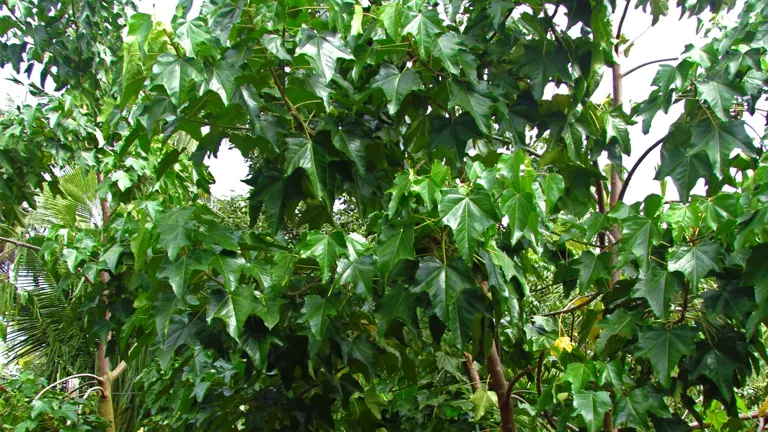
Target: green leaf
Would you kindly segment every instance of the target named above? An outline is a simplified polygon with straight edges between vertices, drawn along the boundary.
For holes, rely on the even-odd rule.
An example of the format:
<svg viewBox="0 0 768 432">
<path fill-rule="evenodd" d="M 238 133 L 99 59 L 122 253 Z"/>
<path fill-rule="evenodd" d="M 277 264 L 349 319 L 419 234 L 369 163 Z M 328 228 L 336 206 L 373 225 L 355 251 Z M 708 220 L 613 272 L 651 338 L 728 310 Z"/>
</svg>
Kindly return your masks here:
<svg viewBox="0 0 768 432">
<path fill-rule="evenodd" d="M 715 231 L 721 222 L 731 219 L 736 219 L 742 216 L 744 212 L 744 208 L 740 202 L 739 195 L 729 194 L 719 194 L 716 197 L 701 201 L 699 206 L 704 216 L 704 221 Z"/>
<path fill-rule="evenodd" d="M 354 60 L 354 57 L 345 44 L 336 33 L 329 32 L 317 33 L 313 30 L 306 28 L 302 28 L 298 44 L 296 51 L 296 55 L 304 55 L 308 57 L 316 73 L 320 75 L 326 83 L 329 83 L 335 73 L 338 59 L 347 59 Z"/>
<path fill-rule="evenodd" d="M 204 78 L 204 73 L 199 62 L 192 60 L 183 59 L 171 54 L 163 54 L 158 57 L 152 70 L 151 85 L 161 85 L 165 88 L 171 100 L 176 106 L 180 106 L 182 101 L 181 95 L 192 81 L 196 86 L 203 82 Z"/>
<path fill-rule="evenodd" d="M 658 318 L 665 321 L 669 316 L 668 312 L 671 296 L 676 293 L 681 292 L 683 288 L 683 283 L 675 273 L 665 271 L 652 266 L 648 272 L 641 274 L 632 290 L 632 297 L 639 298 L 641 297 L 647 300 L 651 309 Z"/>
<path fill-rule="evenodd" d="M 287 301 L 274 295 L 261 295 L 261 293 L 257 293 L 258 302 L 256 304 L 254 308 L 254 313 L 261 318 L 267 328 L 271 330 L 277 325 L 280 319 L 280 311 L 283 304 L 287 302 Z"/>
<path fill-rule="evenodd" d="M 209 267 L 215 269 L 223 278 L 225 287 L 228 291 L 233 292 L 238 287 L 240 276 L 247 265 L 244 259 L 239 256 L 235 256 L 235 257 L 219 253 L 217 254 L 213 254 L 208 264 Z"/>
<path fill-rule="evenodd" d="M 195 252 L 188 255 L 183 256 L 177 260 L 170 264 L 166 264 L 162 271 L 158 275 L 159 278 L 167 278 L 172 287 L 174 292 L 179 299 L 184 299 L 187 289 L 187 285 L 189 278 L 193 271 L 207 271 L 208 267 L 204 258 L 199 252 Z"/>
<path fill-rule="evenodd" d="M 332 141 L 334 146 L 339 150 L 346 154 L 354 163 L 358 171 L 363 176 L 365 173 L 368 160 L 365 148 L 366 142 L 363 138 L 354 135 L 340 127 L 339 129 L 334 129 L 332 133 Z"/>
<path fill-rule="evenodd" d="M 350 358 L 356 359 L 360 361 L 368 367 L 371 377 L 375 372 L 374 346 L 367 338 L 362 335 L 359 335 L 351 341 L 347 343 L 343 353 L 345 365 L 348 364 Z"/>
<path fill-rule="evenodd" d="M 267 33 L 267 34 L 262 35 L 261 40 L 263 46 L 271 53 L 283 60 L 292 61 L 292 58 L 285 49 L 283 43 L 283 39 L 276 35 Z"/>
<path fill-rule="evenodd" d="M 308 324 L 312 334 L 316 340 L 323 340 L 328 326 L 330 322 L 330 317 L 338 314 L 337 309 L 328 301 L 316 295 L 309 295 L 305 297 L 304 305 L 301 310 L 301 314 L 299 322 Z"/>
<path fill-rule="evenodd" d="M 586 387 L 588 383 L 596 381 L 596 377 L 593 363 L 582 363 L 574 362 L 569 364 L 560 379 L 562 381 L 566 381 L 570 382 L 572 391 L 580 390 Z"/>
<path fill-rule="evenodd" d="M 418 49 L 418 53 L 422 58 L 426 59 L 430 53 L 427 51 L 433 47 L 437 34 L 443 30 L 439 24 L 440 21 L 436 10 L 429 9 L 421 11 L 414 15 L 413 19 L 403 28 L 403 33 L 412 35 Z"/>
<path fill-rule="evenodd" d="M 420 80 L 418 74 L 411 69 L 406 69 L 401 73 L 395 66 L 388 64 L 382 64 L 378 73 L 371 82 L 371 88 L 380 88 L 384 93 L 389 101 L 388 108 L 390 115 L 394 116 L 397 112 L 402 102 L 407 94 L 413 91 L 420 90 L 423 88 Z"/>
<path fill-rule="evenodd" d="M 339 255 L 347 253 L 343 233 L 340 231 L 335 231 L 329 234 L 314 231 L 308 235 L 301 254 L 302 257 L 313 257 L 318 261 L 322 278 L 322 282 L 326 283 L 332 274 L 332 269 L 336 262 Z"/>
<path fill-rule="evenodd" d="M 768 268 L 763 261 L 768 254 L 768 244 L 760 244 L 751 250 L 750 256 L 745 267 L 745 271 L 743 277 L 745 285 L 753 285 L 755 290 L 755 300 L 758 305 L 763 305 L 768 303 Z"/>
<path fill-rule="evenodd" d="M 221 61 L 217 62 L 208 75 L 204 89 L 216 92 L 221 98 L 225 105 L 228 105 L 234 96 L 236 85 L 235 80 L 240 74 L 240 70 L 232 60 L 224 59 Z"/>
<path fill-rule="evenodd" d="M 387 279 L 390 271 L 400 260 L 405 259 L 415 260 L 414 239 L 413 229 L 411 227 L 399 228 L 391 226 L 386 226 L 382 232 L 377 242 L 376 251 L 379 259 L 378 264 L 379 271 L 383 279 Z"/>
<path fill-rule="evenodd" d="M 315 194 L 317 198 L 322 199 L 325 193 L 326 164 L 319 158 L 318 150 L 311 141 L 303 138 L 287 138 L 288 145 L 286 150 L 287 174 L 293 173 L 296 169 L 300 168 L 304 169 L 308 176 L 312 185 Z"/>
<path fill-rule="evenodd" d="M 624 309 L 618 309 L 603 319 L 598 323 L 598 327 L 602 329 L 596 345 L 598 354 L 602 353 L 610 338 L 614 336 L 620 336 L 629 341 L 634 336 L 637 324 L 640 320 L 643 312 L 639 311 L 628 312 Z"/>
<path fill-rule="evenodd" d="M 468 195 L 463 195 L 457 190 L 443 191 L 443 197 L 439 206 L 439 214 L 443 219 L 443 223 L 451 227 L 453 231 L 456 244 L 462 256 L 467 263 L 471 263 L 478 239 L 486 228 L 492 225 L 498 219 L 492 198 L 487 192 L 474 190 Z"/>
<path fill-rule="evenodd" d="M 126 36 L 126 43 L 136 40 L 140 46 L 144 46 L 145 43 L 149 34 L 152 29 L 152 18 L 149 14 L 143 13 L 135 13 L 130 16 L 128 23 Z"/>
<path fill-rule="evenodd" d="M 402 35 L 402 6 L 399 0 L 394 0 L 392 1 L 384 2 L 379 9 L 379 19 L 382 23 L 388 36 L 396 42 L 399 42 Z"/>
<path fill-rule="evenodd" d="M 653 328 L 640 330 L 636 355 L 648 359 L 656 372 L 659 382 L 665 387 L 669 387 L 672 373 L 684 355 L 692 355 L 694 351 L 694 339 L 697 333 L 693 328 L 679 326 L 668 329 Z"/>
<path fill-rule="evenodd" d="M 115 244 L 106 251 L 102 256 L 100 260 L 105 263 L 112 273 L 115 273 L 116 266 L 120 256 L 123 251 L 123 247 L 119 244 Z"/>
<path fill-rule="evenodd" d="M 180 249 L 191 244 L 192 243 L 188 236 L 187 232 L 192 227 L 187 223 L 178 223 L 182 221 L 176 221 L 176 222 L 159 225 L 160 236 L 158 242 L 161 247 L 165 248 L 171 261 L 174 261 Z"/>
<path fill-rule="evenodd" d="M 631 145 L 630 138 L 625 119 L 626 114 L 621 111 L 610 111 L 602 114 L 603 126 L 606 132 L 606 143 L 610 144 L 614 141 L 619 147 L 623 153 L 629 155 L 631 150 Z"/>
<path fill-rule="evenodd" d="M 463 112 L 454 118 L 448 118 L 441 116 L 433 117 L 431 121 L 430 141 L 432 149 L 435 150 L 432 157 L 439 158 L 446 158 L 455 162 L 461 161 L 465 157 L 467 141 L 482 136 L 476 122 L 469 113 Z"/>
<path fill-rule="evenodd" d="M 176 309 L 177 309 L 183 306 L 183 302 L 173 293 L 165 291 L 159 293 L 152 310 L 155 317 L 156 330 L 161 341 L 165 339 L 171 319 Z"/>
<path fill-rule="evenodd" d="M 642 216 L 633 216 L 622 221 L 622 238 L 621 243 L 622 249 L 627 250 L 638 259 L 641 269 L 647 269 L 650 263 L 650 249 L 658 240 L 659 235 L 654 221 Z"/>
<path fill-rule="evenodd" d="M 572 79 L 569 69 L 569 61 L 567 55 L 564 51 L 555 48 L 556 44 L 549 43 L 542 46 L 537 43 L 525 47 L 525 52 L 521 63 L 523 66 L 521 71 L 531 77 L 534 98 L 538 101 L 542 99 L 545 87 L 549 84 L 551 78 L 560 79 L 569 83 Z"/>
<path fill-rule="evenodd" d="M 434 182 L 432 179 L 424 177 L 419 177 L 413 180 L 411 190 L 419 194 L 427 207 L 427 211 L 431 211 L 433 207 L 437 207 L 443 198 L 439 187 Z"/>
<path fill-rule="evenodd" d="M 696 146 L 688 153 L 693 154 L 700 151 L 704 151 L 708 156 L 716 175 L 720 178 L 727 172 L 731 152 L 736 148 L 740 149 L 750 156 L 753 156 L 755 151 L 752 140 L 746 132 L 743 121 L 737 121 L 733 120 L 726 123 L 716 125 L 708 122 L 698 124 L 693 127 L 693 137 L 691 143 Z"/>
<path fill-rule="evenodd" d="M 496 393 L 480 387 L 470 398 L 469 401 L 474 405 L 474 420 L 477 422 L 482 418 L 489 409 L 498 406 L 498 398 Z"/>
<path fill-rule="evenodd" d="M 350 35 L 357 35 L 362 33 L 362 29 L 363 11 L 362 6 L 357 3 L 354 7 L 354 11 L 353 18 L 351 22 L 351 26 Z"/>
<path fill-rule="evenodd" d="M 418 329 L 414 303 L 414 299 L 415 295 L 408 289 L 404 287 L 396 285 L 387 291 L 387 292 L 378 304 L 377 313 L 380 335 L 385 333 L 389 324 L 393 319 L 398 318 L 412 330 L 416 333 Z"/>
<path fill-rule="evenodd" d="M 201 45 L 205 45 L 211 37 L 207 25 L 204 20 L 199 17 L 191 20 L 182 19 L 180 24 L 175 33 L 175 37 L 181 47 L 183 47 L 187 55 L 191 57 L 197 57 L 200 52 Z"/>
<path fill-rule="evenodd" d="M 702 80 L 696 82 L 697 98 L 708 103 L 713 112 L 724 122 L 730 121 L 730 109 L 733 103 L 733 98 L 739 96 L 739 92 L 728 86 L 716 81 Z"/>
<path fill-rule="evenodd" d="M 648 5 L 650 2 L 651 12 L 653 17 L 652 21 L 652 25 L 656 25 L 658 23 L 660 16 L 666 16 L 668 12 L 669 8 L 669 0 L 639 0 L 636 4 L 636 8 L 642 8 L 644 13 Z"/>
<path fill-rule="evenodd" d="M 440 320 L 449 328 L 460 345 L 462 330 L 459 319 L 458 298 L 463 290 L 473 285 L 451 267 L 439 261 L 433 257 L 426 257 L 420 261 L 415 283 L 414 291 L 428 293 L 435 313 Z"/>
<path fill-rule="evenodd" d="M 596 257 L 591 251 L 585 251 L 573 262 L 573 266 L 579 270 L 578 280 L 579 292 L 582 294 L 587 293 L 596 281 L 609 277 L 608 269 L 610 268 L 608 253 L 602 253 Z"/>
<path fill-rule="evenodd" d="M 367 299 L 373 299 L 372 281 L 376 270 L 374 259 L 370 256 L 361 256 L 353 261 L 343 258 L 339 260 L 338 269 L 338 276 L 341 283 L 348 283 L 353 286 L 357 294 Z"/>
<path fill-rule="evenodd" d="M 578 390 L 573 393 L 574 401 L 575 414 L 580 415 L 586 424 L 587 428 L 590 432 L 597 432 L 602 430 L 603 420 L 605 413 L 609 411 L 612 407 L 610 396 L 608 392 L 602 391 L 595 392 L 591 391 Z"/>
<path fill-rule="evenodd" d="M 614 426 L 622 426 L 631 427 L 642 430 L 648 429 L 648 412 L 653 404 L 645 389 L 634 389 L 625 396 L 621 396 L 617 399 L 614 418 Z"/>
<path fill-rule="evenodd" d="M 520 193 L 512 189 L 507 189 L 502 195 L 500 201 L 502 212 L 509 218 L 509 222 L 508 226 L 511 232 L 511 245 L 515 245 L 523 235 L 528 226 L 529 220 L 534 214 L 535 210 L 533 193 L 527 192 Z"/>
<path fill-rule="evenodd" d="M 624 367 L 618 360 L 611 360 L 609 363 L 597 362 L 598 380 L 599 386 L 612 385 L 617 392 L 620 392 L 625 386 L 634 384 L 632 379 L 628 376 Z"/>
<path fill-rule="evenodd" d="M 227 331 L 236 341 L 240 342 L 240 335 L 246 319 L 254 310 L 258 301 L 252 287 L 247 285 L 242 285 L 229 292 L 220 289 L 214 290 L 209 294 L 209 300 L 207 314 L 207 320 L 209 324 L 213 318 L 220 318 L 225 322 Z"/>
<path fill-rule="evenodd" d="M 669 271 L 681 271 L 695 288 L 701 280 L 711 271 L 719 271 L 721 268 L 719 254 L 719 247 L 716 243 L 709 241 L 705 241 L 692 246 L 676 246 L 671 250 L 668 260 Z"/>
<path fill-rule="evenodd" d="M 733 353 L 728 353 L 716 348 L 711 348 L 701 359 L 701 361 L 693 373 L 692 379 L 703 374 L 712 380 L 718 388 L 722 396 L 725 398 L 726 402 L 730 402 L 733 398 L 734 394 L 734 388 L 733 377 L 738 365 L 732 358 Z"/>
<path fill-rule="evenodd" d="M 456 83 L 452 79 L 449 84 L 451 99 L 450 97 L 448 108 L 459 106 L 462 110 L 471 114 L 475 121 L 480 131 L 485 134 L 489 134 L 492 126 L 491 121 L 490 109 L 493 105 L 492 101 L 476 92 Z"/>
<path fill-rule="evenodd" d="M 664 147 L 662 153 L 662 161 L 655 178 L 661 180 L 668 176 L 672 178 L 682 202 L 688 202 L 690 192 L 694 187 L 699 179 L 711 172 L 711 166 L 708 159 L 704 153 L 695 153 L 691 154 L 682 148 L 675 148 L 667 149 Z"/>
<path fill-rule="evenodd" d="M 565 185 L 563 177 L 556 173 L 549 173 L 544 175 L 542 179 L 539 179 L 541 186 L 545 196 L 548 210 L 552 209 L 558 200 L 563 194 L 565 189 Z"/>
</svg>

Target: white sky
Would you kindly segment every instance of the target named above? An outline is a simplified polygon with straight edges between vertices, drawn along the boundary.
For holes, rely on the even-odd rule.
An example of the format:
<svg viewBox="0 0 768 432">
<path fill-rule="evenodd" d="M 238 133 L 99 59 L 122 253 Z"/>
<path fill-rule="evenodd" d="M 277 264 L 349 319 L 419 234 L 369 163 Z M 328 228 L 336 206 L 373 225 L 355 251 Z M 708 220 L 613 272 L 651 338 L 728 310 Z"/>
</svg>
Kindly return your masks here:
<svg viewBox="0 0 768 432">
<path fill-rule="evenodd" d="M 623 33 L 631 40 L 639 37 L 632 48 L 629 58 L 621 60 L 624 72 L 642 63 L 663 58 L 681 56 L 686 44 L 700 45 L 700 40 L 696 34 L 696 19 L 678 20 L 680 9 L 674 9 L 650 29 L 651 17 L 638 10 L 630 10 L 624 25 Z M 248 167 L 238 150 L 232 149 L 225 142 L 219 150 L 218 157 L 205 159 L 216 181 L 212 188 L 212 194 L 220 197 L 247 193 L 249 187 L 240 181 L 248 176 Z M 668 114 L 658 113 L 655 118 L 649 134 L 643 136 L 640 123 L 629 128 L 632 145 L 632 155 L 624 159 L 628 169 L 648 147 L 666 134 L 672 122 L 682 114 L 682 103 L 677 103 Z M 635 174 L 625 197 L 627 204 L 640 200 L 651 193 L 660 193 L 660 183 L 653 180 L 657 166 L 660 162 L 659 151 L 654 151 L 646 159 Z M 624 109 L 629 111 L 631 104 L 645 99 L 652 89 L 651 84 L 659 65 L 653 65 L 636 71 L 624 80 Z M 177 2 L 173 0 L 139 0 L 139 11 L 151 14 L 159 21 L 170 22 Z M 26 91 L 21 87 L 7 83 L 0 91 L 7 106 L 25 102 Z M 606 68 L 603 81 L 592 100 L 601 101 L 610 96 L 611 90 L 610 70 Z M 760 132 L 764 130 L 762 117 L 757 115 L 755 119 L 747 118 L 748 123 Z M 677 192 L 670 180 L 666 192 L 666 199 L 677 199 Z M 703 179 L 692 193 L 704 193 Z M 618 0 L 617 11 L 622 11 L 625 2 Z M 0 70 L 0 78 L 8 76 L 7 70 Z M 747 127 L 748 134 L 755 136 L 754 132 Z M 561 12 L 560 19 L 565 18 Z M 198 5 L 200 0 L 194 0 Z M 606 162 L 604 157 L 601 162 Z"/>
</svg>

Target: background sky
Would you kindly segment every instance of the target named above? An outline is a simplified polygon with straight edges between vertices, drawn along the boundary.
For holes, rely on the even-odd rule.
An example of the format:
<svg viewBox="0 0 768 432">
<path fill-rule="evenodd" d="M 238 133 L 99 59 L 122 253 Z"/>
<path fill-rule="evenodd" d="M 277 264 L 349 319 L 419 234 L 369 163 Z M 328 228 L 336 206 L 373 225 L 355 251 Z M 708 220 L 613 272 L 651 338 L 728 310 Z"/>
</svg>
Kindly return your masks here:
<svg viewBox="0 0 768 432">
<path fill-rule="evenodd" d="M 691 18 L 680 20 L 680 9 L 672 9 L 667 17 L 662 17 L 655 26 L 651 27 L 651 16 L 634 9 L 629 11 L 622 32 L 631 40 L 636 39 L 629 58 L 621 60 L 624 71 L 646 62 L 664 58 L 678 57 L 682 55 L 687 44 L 700 45 L 705 42 L 696 35 L 697 20 Z M 216 196 L 223 197 L 247 193 L 250 188 L 240 181 L 248 176 L 248 167 L 238 150 L 229 148 L 225 143 L 221 147 L 216 158 L 208 158 L 206 161 L 216 181 L 211 192 Z M 647 148 L 667 133 L 670 125 L 682 114 L 682 102 L 670 108 L 669 114 L 658 113 L 654 119 L 649 135 L 643 135 L 640 123 L 629 127 L 632 145 L 632 154 L 624 159 L 628 170 Z M 652 193 L 660 193 L 660 183 L 653 180 L 660 158 L 660 153 L 657 149 L 647 157 L 635 174 L 624 199 L 628 203 L 635 202 Z M 644 100 L 652 90 L 651 83 L 659 65 L 652 65 L 636 71 L 624 80 L 624 109 L 628 112 L 632 104 Z M 174 13 L 177 2 L 173 0 L 139 0 L 139 11 L 153 15 L 156 20 L 169 23 Z M 33 103 L 23 87 L 4 81 L 0 88 L 0 104 L 7 107 L 26 102 Z M 606 68 L 604 78 L 593 99 L 597 103 L 611 96 L 611 71 Z M 764 131 L 765 120 L 760 114 L 752 118 L 745 113 L 746 121 L 758 131 Z M 677 199 L 677 192 L 670 180 L 666 193 L 666 199 Z M 704 194 L 703 178 L 692 193 Z M 618 0 L 617 15 L 623 10 L 625 2 Z M 0 79 L 10 76 L 9 70 L 0 70 Z M 557 20 L 561 25 L 565 20 L 565 15 L 561 12 Z M 201 0 L 195 0 L 192 10 L 196 10 Z M 748 132 L 752 137 L 757 135 L 748 127 Z M 551 86 L 548 93 L 552 94 L 556 90 Z M 763 99 L 761 109 L 768 105 Z M 619 22 L 616 15 L 614 25 Z M 607 159 L 601 159 L 601 163 L 606 163 Z"/>
</svg>

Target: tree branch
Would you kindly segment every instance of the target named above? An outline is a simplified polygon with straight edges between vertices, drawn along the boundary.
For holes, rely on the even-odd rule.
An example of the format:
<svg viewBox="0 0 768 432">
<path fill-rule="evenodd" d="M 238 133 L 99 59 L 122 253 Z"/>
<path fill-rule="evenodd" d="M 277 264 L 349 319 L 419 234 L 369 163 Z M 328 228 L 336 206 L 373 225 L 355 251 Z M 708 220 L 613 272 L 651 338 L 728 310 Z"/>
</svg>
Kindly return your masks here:
<svg viewBox="0 0 768 432">
<path fill-rule="evenodd" d="M 40 251 L 41 249 L 40 247 L 9 238 L 1 237 L 0 238 L 0 242 L 4 242 L 13 244 L 17 246 L 22 247 L 36 251 Z"/>
<path fill-rule="evenodd" d="M 631 3 L 631 0 L 627 0 L 618 25 L 616 34 L 615 38 L 618 42 L 621 36 L 621 32 Z M 618 54 L 619 50 L 618 43 L 614 48 L 615 53 Z"/>
<path fill-rule="evenodd" d="M 288 99 L 285 92 L 285 88 L 279 84 L 279 80 L 273 68 L 270 68 L 270 72 L 274 83 L 278 90 L 282 100 L 288 109 L 291 115 L 302 127 L 307 139 L 311 141 L 311 134 L 309 128 L 303 119 L 296 110 L 294 106 Z"/>
<path fill-rule="evenodd" d="M 61 379 L 49 385 L 39 392 L 32 401 L 38 400 L 44 393 L 53 388 L 57 385 L 61 383 L 70 379 L 81 377 L 87 377 L 94 378 L 97 382 L 102 383 L 102 378 L 93 374 L 85 373 L 75 374 Z"/>
<path fill-rule="evenodd" d="M 115 380 L 120 377 L 127 367 L 127 363 L 125 361 L 121 361 L 114 369 L 114 370 L 110 372 L 110 379 L 114 381 Z"/>
<path fill-rule="evenodd" d="M 465 368 L 469 377 L 470 381 L 470 387 L 475 394 L 480 388 L 480 377 L 476 367 L 475 367 L 473 358 L 469 353 L 465 352 L 463 354 L 465 358 Z"/>
<path fill-rule="evenodd" d="M 541 158 L 542 155 L 526 146 L 521 146 L 516 148 L 520 148 L 527 153 L 537 158 Z M 516 144 L 511 140 L 500 136 L 494 135 L 493 134 L 492 138 L 499 141 L 509 144 L 514 146 Z"/>
<path fill-rule="evenodd" d="M 761 418 L 759 410 L 758 410 L 745 414 L 739 415 L 739 420 L 752 420 Z M 697 421 L 698 422 L 689 424 L 689 427 L 693 429 L 703 429 L 709 427 L 709 425 L 705 423 L 701 422 Z M 693 416 L 693 411 L 692 414 Z"/>
<path fill-rule="evenodd" d="M 618 195 L 618 201 L 622 201 L 628 188 L 630 181 L 639 167 L 640 165 L 649 154 L 663 143 L 667 136 L 667 134 L 648 148 L 638 159 L 632 167 L 628 173 L 624 181 L 621 189 Z"/>
<path fill-rule="evenodd" d="M 626 77 L 632 73 L 646 66 L 664 62 L 669 62 L 674 61 L 678 59 L 677 57 L 673 58 L 667 58 L 655 60 L 643 63 L 635 67 L 624 73 L 623 72 L 622 78 Z"/>
<path fill-rule="evenodd" d="M 588 305 L 592 302 L 599 297 L 600 293 L 592 293 L 587 299 L 587 300 L 580 303 L 574 306 L 569 307 L 561 310 L 540 314 L 538 315 L 544 317 L 555 316 L 563 314 L 572 312 Z"/>
</svg>

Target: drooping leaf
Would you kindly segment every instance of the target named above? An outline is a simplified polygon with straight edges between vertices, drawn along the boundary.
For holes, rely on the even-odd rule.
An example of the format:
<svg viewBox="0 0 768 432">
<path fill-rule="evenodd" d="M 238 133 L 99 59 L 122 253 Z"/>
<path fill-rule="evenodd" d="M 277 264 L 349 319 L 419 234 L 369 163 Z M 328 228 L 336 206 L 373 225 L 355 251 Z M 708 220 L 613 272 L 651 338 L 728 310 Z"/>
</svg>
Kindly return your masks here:
<svg viewBox="0 0 768 432">
<path fill-rule="evenodd" d="M 510 189 L 504 192 L 500 200 L 502 212 L 509 218 L 509 227 L 511 231 L 511 242 L 513 246 L 522 237 L 528 226 L 529 220 L 535 211 L 533 194 L 527 192 L 519 193 Z"/>
<path fill-rule="evenodd" d="M 597 281 L 603 279 L 609 276 L 608 270 L 610 266 L 607 252 L 596 256 L 590 251 L 585 251 L 574 261 L 573 266 L 579 270 L 578 280 L 579 292 L 582 294 L 589 292 L 591 286 Z"/>
<path fill-rule="evenodd" d="M 733 120 L 720 124 L 715 124 L 708 122 L 698 124 L 693 127 L 693 137 L 691 142 L 695 147 L 688 153 L 693 154 L 700 151 L 705 152 L 708 156 L 715 173 L 718 177 L 722 177 L 727 170 L 729 163 L 730 154 L 734 149 L 738 148 L 748 155 L 754 155 L 754 146 L 751 139 L 746 132 L 743 121 L 738 121 Z"/>
<path fill-rule="evenodd" d="M 218 253 L 220 254 L 213 254 L 207 266 L 216 270 L 222 277 L 226 288 L 229 292 L 233 292 L 238 286 L 240 277 L 246 266 L 246 262 L 242 257 L 238 256 L 235 257 Z"/>
<path fill-rule="evenodd" d="M 491 127 L 491 116 L 490 110 L 493 105 L 491 100 L 473 90 L 469 89 L 464 86 L 456 84 L 452 81 L 449 81 L 451 98 L 449 101 L 448 109 L 457 106 L 464 111 L 470 113 L 474 119 L 480 131 L 486 134 L 490 133 Z"/>
<path fill-rule="evenodd" d="M 187 289 L 187 285 L 189 278 L 193 271 L 204 271 L 208 269 L 205 257 L 198 253 L 192 253 L 181 257 L 170 264 L 166 265 L 158 275 L 159 278 L 167 278 L 172 287 L 174 292 L 179 299 L 184 299 Z"/>
<path fill-rule="evenodd" d="M 430 50 L 433 45 L 438 33 L 441 31 L 440 21 L 436 11 L 432 9 L 428 9 L 419 12 L 412 17 L 414 18 L 403 27 L 403 34 L 410 34 L 413 38 L 418 49 L 419 55 L 423 58 L 427 58 Z"/>
<path fill-rule="evenodd" d="M 390 271 L 400 260 L 405 259 L 415 260 L 414 239 L 413 229 L 409 227 L 405 228 L 390 227 L 384 229 L 377 242 L 377 252 L 379 259 L 378 266 L 380 274 L 386 280 Z"/>
<path fill-rule="evenodd" d="M 719 271 L 721 267 L 719 255 L 719 248 L 716 243 L 709 241 L 704 241 L 693 246 L 677 246 L 672 249 L 669 255 L 668 262 L 670 271 L 681 271 L 696 288 L 700 280 L 704 278 L 710 271 Z"/>
<path fill-rule="evenodd" d="M 204 79 L 204 73 L 200 64 L 197 60 L 187 59 L 183 59 L 171 54 L 163 54 L 158 57 L 152 70 L 151 85 L 160 85 L 165 88 L 171 100 L 178 107 L 182 101 L 182 93 L 189 85 L 191 82 L 198 86 Z"/>
<path fill-rule="evenodd" d="M 242 285 L 229 292 L 220 289 L 212 291 L 209 295 L 209 299 L 207 315 L 207 320 L 210 324 L 213 318 L 220 318 L 226 323 L 227 331 L 235 340 L 240 341 L 240 335 L 246 319 L 254 310 L 258 301 L 251 286 L 246 285 Z"/>
<path fill-rule="evenodd" d="M 650 249 L 657 240 L 658 234 L 654 221 L 643 216 L 636 216 L 622 220 L 622 248 L 627 250 L 638 259 L 641 269 L 647 269 L 650 263 Z"/>
<path fill-rule="evenodd" d="M 329 234 L 317 232 L 311 232 L 307 237 L 305 246 L 302 252 L 302 257 L 313 257 L 318 261 L 323 283 L 327 282 L 332 274 L 332 268 L 336 263 L 339 256 L 347 253 L 343 233 L 339 231 L 335 231 Z"/>
<path fill-rule="evenodd" d="M 436 315 L 452 332 L 456 341 L 461 342 L 461 326 L 459 320 L 459 310 L 457 301 L 461 292 L 472 285 L 460 274 L 450 266 L 439 261 L 433 257 L 428 257 L 421 260 L 414 287 L 415 291 L 428 293 Z"/>
<path fill-rule="evenodd" d="M 381 89 L 384 93 L 389 101 L 388 106 L 389 113 L 394 116 L 398 111 L 403 100 L 408 93 L 422 89 L 422 84 L 417 73 L 410 69 L 406 69 L 401 73 L 395 66 L 388 64 L 383 64 L 378 73 L 371 82 L 371 87 Z"/>
<path fill-rule="evenodd" d="M 376 269 L 374 261 L 371 256 L 361 256 L 353 261 L 343 258 L 339 260 L 338 269 L 339 279 L 341 283 L 348 283 L 353 286 L 357 294 L 369 299 L 373 297 L 372 286 L 373 279 Z"/>
<path fill-rule="evenodd" d="M 286 168 L 287 174 L 290 174 L 298 168 L 302 168 L 307 173 L 317 198 L 323 199 L 325 191 L 325 185 L 326 167 L 325 163 L 321 158 L 315 145 L 309 140 L 302 138 L 287 138 L 288 144 L 286 154 L 287 167 Z"/>
<path fill-rule="evenodd" d="M 734 97 L 739 96 L 738 92 L 729 86 L 716 81 L 703 80 L 696 82 L 697 96 L 700 99 L 707 102 L 717 117 L 724 122 L 728 122 L 730 118 L 729 113 Z"/>
<path fill-rule="evenodd" d="M 453 231 L 456 243 L 462 256 L 468 263 L 472 262 L 473 254 L 477 244 L 477 240 L 486 228 L 494 223 L 498 218 L 491 196 L 485 192 L 474 190 L 468 195 L 464 195 L 456 190 L 449 190 L 444 192 L 439 207 L 439 213 L 443 219 L 443 223 L 451 227 Z"/>
<path fill-rule="evenodd" d="M 718 388 L 722 396 L 725 398 L 726 402 L 730 402 L 734 396 L 734 390 L 733 377 L 738 365 L 733 359 L 734 353 L 727 353 L 717 348 L 711 348 L 701 359 L 701 361 L 693 373 L 694 377 L 703 374 L 712 380 Z"/>
<path fill-rule="evenodd" d="M 571 383 L 571 390 L 575 392 L 584 388 L 591 382 L 597 381 L 593 363 L 582 363 L 574 362 L 569 364 L 561 378 L 562 381 L 567 381 Z"/>
<path fill-rule="evenodd" d="M 651 408 L 652 404 L 648 395 L 644 389 L 634 389 L 625 396 L 619 397 L 616 402 L 616 406 L 614 418 L 614 424 L 617 426 L 633 427 L 642 430 L 648 429 L 648 412 Z"/>
<path fill-rule="evenodd" d="M 684 355 L 692 355 L 694 351 L 694 339 L 697 332 L 690 327 L 678 326 L 670 329 L 650 328 L 640 330 L 636 355 L 648 359 L 656 372 L 659 382 L 665 387 L 669 387 L 671 377 L 674 370 Z"/>
<path fill-rule="evenodd" d="M 325 336 L 330 321 L 330 317 L 334 316 L 338 314 L 337 308 L 327 300 L 316 295 L 307 295 L 304 300 L 304 305 L 301 310 L 301 315 L 298 322 L 308 323 L 312 334 L 316 340 L 322 340 Z"/>
<path fill-rule="evenodd" d="M 298 44 L 296 51 L 296 55 L 303 55 L 307 56 L 312 64 L 314 70 L 323 78 L 326 83 L 329 83 L 335 73 L 338 59 L 347 59 L 354 60 L 354 58 L 344 42 L 336 34 L 329 32 L 317 33 L 313 30 L 304 27 L 301 32 Z"/>
<path fill-rule="evenodd" d="M 619 309 L 602 319 L 597 325 L 602 331 L 597 341 L 597 352 L 602 354 L 609 339 L 614 336 L 620 336 L 627 340 L 631 339 L 635 333 L 637 324 L 640 320 L 642 313 L 639 311 L 628 312 L 624 309 Z"/>
<path fill-rule="evenodd" d="M 668 313 L 671 296 L 676 293 L 681 292 L 683 288 L 683 283 L 675 273 L 665 271 L 652 266 L 648 272 L 641 274 L 632 290 L 632 296 L 637 298 L 641 297 L 647 300 L 651 309 L 659 319 L 664 320 L 668 319 Z"/>
<path fill-rule="evenodd" d="M 481 419 L 489 409 L 498 406 L 498 398 L 495 392 L 489 391 L 488 389 L 480 388 L 471 396 L 469 400 L 474 405 L 474 418 L 476 422 Z"/>
<path fill-rule="evenodd" d="M 575 409 L 575 414 L 581 416 L 586 424 L 587 428 L 590 432 L 597 432 L 601 430 L 605 413 L 609 411 L 612 407 L 610 396 L 608 392 L 602 391 L 595 392 L 590 390 L 578 390 L 573 393 L 574 400 L 573 404 Z"/>
</svg>

